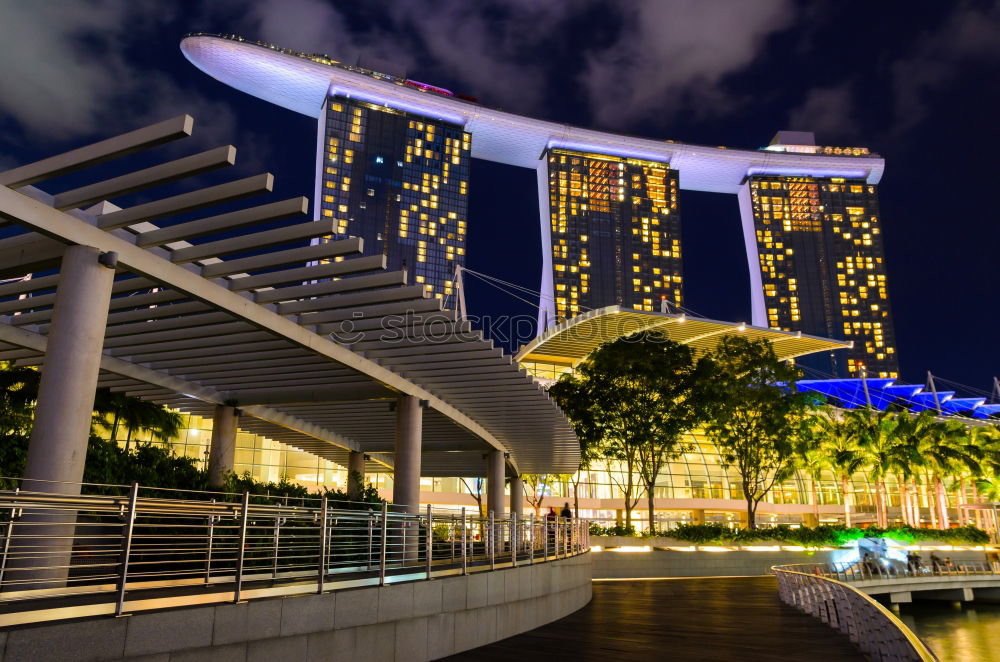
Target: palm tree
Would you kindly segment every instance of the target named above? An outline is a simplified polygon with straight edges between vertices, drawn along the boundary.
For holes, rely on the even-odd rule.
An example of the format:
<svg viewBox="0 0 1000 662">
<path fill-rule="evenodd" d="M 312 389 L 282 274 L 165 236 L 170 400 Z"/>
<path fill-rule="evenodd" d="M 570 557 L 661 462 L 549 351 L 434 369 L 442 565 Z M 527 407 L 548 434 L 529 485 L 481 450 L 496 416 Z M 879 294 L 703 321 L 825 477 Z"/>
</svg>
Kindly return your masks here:
<svg viewBox="0 0 1000 662">
<path fill-rule="evenodd" d="M 916 416 L 912 416 L 904 410 L 896 414 L 896 427 L 895 434 L 905 453 L 913 459 L 913 466 L 918 466 L 922 463 L 919 453 L 921 445 L 935 423 L 934 415 L 928 411 L 922 412 Z M 905 477 L 901 474 L 896 477 L 900 485 L 900 497 L 905 521 L 912 526 L 918 527 L 920 523 L 920 506 L 916 475 L 914 471 L 909 477 Z"/>
<path fill-rule="evenodd" d="M 972 503 L 978 501 L 977 488 L 977 482 L 988 474 L 996 473 L 996 469 L 1000 467 L 1000 428 L 993 426 L 975 426 L 967 428 L 970 443 L 974 447 L 978 462 L 978 472 L 971 475 Z M 958 477 L 959 485 L 959 495 L 958 504 L 959 524 L 963 526 L 971 523 L 969 512 L 960 507 L 969 504 L 967 489 L 967 480 L 969 476 L 967 472 L 961 472 Z"/>
<path fill-rule="evenodd" d="M 153 438 L 163 441 L 176 437 L 183 425 L 183 417 L 177 412 L 172 411 L 161 405 L 132 396 L 128 396 L 120 393 L 113 393 L 106 389 L 99 389 L 95 398 L 95 409 L 97 423 L 111 431 L 111 440 L 116 442 L 119 425 L 124 425 L 127 431 L 125 450 L 129 450 L 133 434 L 140 430 L 149 432 Z M 112 417 L 112 423 L 108 423 L 108 416 Z"/>
<path fill-rule="evenodd" d="M 888 526 L 887 498 L 885 480 L 886 476 L 896 474 L 910 475 L 913 458 L 905 446 L 900 443 L 895 433 L 896 421 L 892 413 L 865 408 L 848 411 L 845 416 L 853 437 L 863 458 L 863 463 L 876 485 L 876 514 L 878 526 L 884 528 Z"/>
<path fill-rule="evenodd" d="M 845 526 L 850 528 L 852 524 L 851 511 L 852 492 L 850 488 L 851 477 L 863 466 L 863 460 L 850 433 L 850 426 L 841 413 L 828 410 L 825 414 L 815 417 L 821 437 L 820 451 L 824 464 L 838 476 L 845 518 Z"/>
<path fill-rule="evenodd" d="M 19 366 L 0 362 L 0 436 L 17 433 L 22 433 L 30 429 L 34 403 L 37 399 L 40 375 L 38 371 L 32 368 Z"/>
<path fill-rule="evenodd" d="M 939 528 L 947 529 L 950 525 L 944 479 L 949 477 L 953 478 L 966 472 L 978 476 L 982 474 L 982 463 L 985 453 L 971 438 L 965 425 L 958 421 L 936 422 L 930 427 L 919 450 L 921 456 L 932 475 L 934 488 L 934 498 L 937 511 Z"/>
<path fill-rule="evenodd" d="M 819 525 L 819 502 L 817 484 L 822 479 L 822 472 L 829 467 L 828 455 L 822 445 L 822 441 L 826 438 L 823 419 L 826 417 L 822 414 L 816 413 L 803 419 L 797 432 L 794 444 L 794 453 L 796 469 L 800 470 L 808 476 L 810 483 L 810 502 L 813 507 L 813 514 L 815 525 Z"/>
</svg>

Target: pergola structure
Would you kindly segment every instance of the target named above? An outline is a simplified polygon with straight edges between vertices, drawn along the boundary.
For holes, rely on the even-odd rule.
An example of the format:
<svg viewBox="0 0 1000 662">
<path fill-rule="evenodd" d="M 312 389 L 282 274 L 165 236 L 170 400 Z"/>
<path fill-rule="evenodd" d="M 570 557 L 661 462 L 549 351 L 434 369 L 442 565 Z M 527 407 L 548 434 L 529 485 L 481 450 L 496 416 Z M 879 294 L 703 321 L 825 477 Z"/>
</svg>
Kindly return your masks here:
<svg viewBox="0 0 1000 662">
<path fill-rule="evenodd" d="M 754 340 L 768 340 L 780 360 L 787 360 L 812 353 L 850 348 L 852 342 L 817 337 L 804 334 L 751 326 L 746 324 L 691 317 L 685 314 L 642 312 L 615 305 L 586 312 L 553 327 L 523 347 L 516 356 L 516 360 L 531 373 L 542 379 L 551 379 L 561 373 L 572 370 L 600 345 L 642 331 L 660 331 L 675 342 L 689 345 L 698 353 L 711 351 L 724 336 L 739 335 Z"/>
<path fill-rule="evenodd" d="M 103 386 L 215 419 L 209 468 L 216 476 L 232 466 L 236 425 L 357 470 L 394 468 L 394 502 L 417 508 L 420 476 L 489 476 L 489 509 L 503 512 L 503 474 L 575 471 L 579 460 L 578 444 L 570 424 L 540 386 L 488 340 L 417 285 L 408 285 L 406 271 L 387 272 L 382 255 L 357 257 L 363 247 L 359 238 L 330 241 L 333 220 L 308 220 L 308 200 L 300 197 L 234 210 L 199 211 L 272 190 L 273 176 L 262 174 L 150 200 L 150 189 L 234 164 L 235 148 L 226 146 L 54 192 L 34 186 L 70 173 L 85 178 L 94 167 L 192 134 L 193 118 L 181 116 L 0 174 L 0 279 L 13 279 L 0 286 L 0 359 L 41 366 L 42 378 L 26 473 L 29 490 L 66 491 L 81 480 L 95 387 Z"/>
</svg>

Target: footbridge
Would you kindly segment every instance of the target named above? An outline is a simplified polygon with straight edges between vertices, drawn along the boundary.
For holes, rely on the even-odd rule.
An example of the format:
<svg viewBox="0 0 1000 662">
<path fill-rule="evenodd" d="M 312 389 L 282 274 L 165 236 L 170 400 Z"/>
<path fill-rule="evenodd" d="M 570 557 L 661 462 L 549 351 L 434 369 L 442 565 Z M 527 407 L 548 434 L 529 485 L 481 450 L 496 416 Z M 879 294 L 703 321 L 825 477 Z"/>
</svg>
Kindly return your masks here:
<svg viewBox="0 0 1000 662">
<path fill-rule="evenodd" d="M 909 603 L 915 600 L 942 600 L 949 601 L 1000 600 L 1000 565 L 983 561 L 978 563 L 964 562 L 952 568 L 926 568 L 902 571 L 877 567 L 872 571 L 864 568 L 859 564 L 807 564 L 799 566 L 785 566 L 845 582 L 868 595 L 888 600 L 892 604 Z"/>
</svg>

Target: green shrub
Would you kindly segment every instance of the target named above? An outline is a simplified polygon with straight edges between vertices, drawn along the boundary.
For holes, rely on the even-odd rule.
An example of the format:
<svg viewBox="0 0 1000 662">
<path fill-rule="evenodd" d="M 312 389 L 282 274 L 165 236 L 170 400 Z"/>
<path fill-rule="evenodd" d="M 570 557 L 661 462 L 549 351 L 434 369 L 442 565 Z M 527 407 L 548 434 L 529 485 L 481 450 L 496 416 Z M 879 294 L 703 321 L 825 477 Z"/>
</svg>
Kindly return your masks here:
<svg viewBox="0 0 1000 662">
<path fill-rule="evenodd" d="M 909 543 L 924 540 L 933 540 L 958 544 L 983 544 L 989 542 L 989 535 L 980 529 L 970 526 L 947 529 L 932 529 L 905 527 L 895 527 L 887 529 L 872 527 L 863 529 L 824 525 L 813 528 L 804 526 L 796 528 L 785 525 L 756 529 L 733 529 L 721 524 L 682 524 L 674 528 L 658 534 L 694 544 L 743 544 L 773 540 L 788 544 L 810 547 L 841 546 L 851 541 L 866 537 L 882 537 Z"/>
<path fill-rule="evenodd" d="M 595 523 L 591 523 L 589 528 L 590 535 L 601 536 L 621 536 L 632 537 L 636 536 L 635 526 L 631 526 L 617 525 L 609 527 L 603 527 Z"/>
<path fill-rule="evenodd" d="M 94 436 L 89 441 L 83 480 L 85 494 L 122 494 L 124 486 L 137 482 L 143 488 L 142 495 L 170 498 L 209 499 L 218 497 L 209 485 L 207 470 L 199 468 L 193 458 L 179 456 L 168 446 L 147 442 L 136 442 L 130 450 L 126 450 L 117 443 Z M 223 486 L 214 490 L 232 493 L 232 500 L 245 491 L 256 497 L 283 497 L 288 499 L 290 505 L 303 505 L 306 499 L 317 499 L 325 495 L 330 501 L 330 507 L 340 509 L 350 508 L 365 509 L 383 502 L 376 488 L 370 484 L 365 485 L 357 499 L 351 502 L 346 492 L 327 489 L 317 494 L 283 477 L 277 482 L 264 482 L 254 479 L 248 471 L 240 475 L 231 472 L 225 477 Z M 9 434 L 0 438 L 0 489 L 14 489 L 20 485 L 18 478 L 24 473 L 29 437 L 24 434 Z M 179 494 L 171 490 L 187 490 L 191 493 Z"/>
</svg>

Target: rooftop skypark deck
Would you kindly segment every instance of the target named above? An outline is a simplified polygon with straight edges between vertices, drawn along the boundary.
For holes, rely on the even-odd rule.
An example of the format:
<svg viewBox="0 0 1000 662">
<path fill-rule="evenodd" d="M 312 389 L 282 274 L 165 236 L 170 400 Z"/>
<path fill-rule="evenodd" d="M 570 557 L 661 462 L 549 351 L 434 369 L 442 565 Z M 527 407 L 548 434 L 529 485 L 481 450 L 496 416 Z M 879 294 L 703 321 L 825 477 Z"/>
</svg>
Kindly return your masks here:
<svg viewBox="0 0 1000 662">
<path fill-rule="evenodd" d="M 325 56 L 309 55 L 261 42 L 248 41 L 236 36 L 193 34 L 181 42 L 182 53 L 199 69 L 229 86 L 299 113 L 319 118 L 327 95 L 338 94 L 463 125 L 473 135 L 472 157 L 535 169 L 545 164 L 539 157 L 548 149 L 557 147 L 666 162 L 679 171 L 681 189 L 736 194 L 748 175 L 792 175 L 864 179 L 871 184 L 879 183 L 885 166 L 882 158 L 858 149 L 831 148 L 830 153 L 787 152 L 710 147 L 605 132 L 527 117 L 467 101 L 441 88 L 358 67 L 346 65 Z"/>
</svg>

